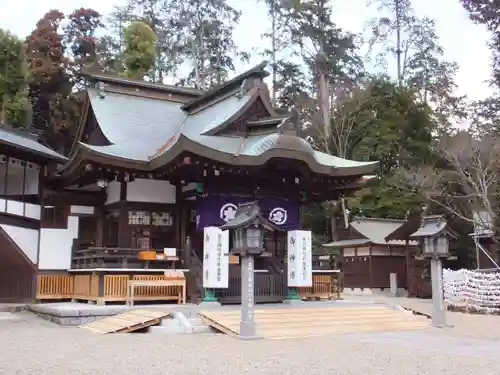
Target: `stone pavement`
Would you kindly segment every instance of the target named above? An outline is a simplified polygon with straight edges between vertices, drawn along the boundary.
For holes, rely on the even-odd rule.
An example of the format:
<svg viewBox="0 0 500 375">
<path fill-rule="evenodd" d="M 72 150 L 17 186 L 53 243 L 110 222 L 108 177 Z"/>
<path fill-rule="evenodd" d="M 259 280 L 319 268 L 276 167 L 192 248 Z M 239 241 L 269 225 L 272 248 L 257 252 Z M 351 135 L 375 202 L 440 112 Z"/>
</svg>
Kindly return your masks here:
<svg viewBox="0 0 500 375">
<path fill-rule="evenodd" d="M 353 375 L 365 374 L 370 375 L 455 375 L 500 374 L 500 367 L 497 354 L 500 350 L 500 342 L 483 338 L 471 339 L 450 335 L 451 330 L 430 329 L 424 332 L 401 332 L 395 333 L 342 335 L 301 339 L 265 340 L 246 342 L 220 334 L 166 336 L 143 334 L 96 335 L 86 330 L 70 327 L 61 327 L 37 318 L 32 314 L 24 312 L 15 314 L 19 320 L 0 320 L 0 375 L 126 375 L 130 374 L 143 375 L 199 375 L 203 374 L 232 375 L 248 374 L 253 375 Z"/>
</svg>

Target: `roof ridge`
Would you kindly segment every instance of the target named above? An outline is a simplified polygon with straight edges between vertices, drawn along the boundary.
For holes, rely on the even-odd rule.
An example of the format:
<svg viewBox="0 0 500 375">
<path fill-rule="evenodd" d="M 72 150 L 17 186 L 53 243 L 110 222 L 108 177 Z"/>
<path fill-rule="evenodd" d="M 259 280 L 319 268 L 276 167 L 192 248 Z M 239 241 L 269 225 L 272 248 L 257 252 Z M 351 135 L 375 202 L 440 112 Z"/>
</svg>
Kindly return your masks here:
<svg viewBox="0 0 500 375">
<path fill-rule="evenodd" d="M 267 61 L 264 61 L 259 64 L 248 70 L 238 75 L 230 80 L 219 86 L 215 87 L 204 93 L 201 97 L 197 98 L 190 102 L 184 105 L 182 108 L 187 111 L 190 111 L 195 108 L 220 94 L 229 89 L 237 87 L 241 82 L 248 78 L 252 76 L 256 76 L 262 78 L 268 77 L 269 73 L 263 69 L 268 65 Z"/>
<path fill-rule="evenodd" d="M 88 71 L 81 73 L 82 76 L 98 81 L 115 83 L 132 86 L 147 88 L 160 91 L 174 93 L 185 94 L 191 96 L 201 96 L 205 95 L 204 91 L 193 88 L 171 85 L 166 84 L 132 79 L 109 74 L 103 73 L 93 73 Z"/>
</svg>

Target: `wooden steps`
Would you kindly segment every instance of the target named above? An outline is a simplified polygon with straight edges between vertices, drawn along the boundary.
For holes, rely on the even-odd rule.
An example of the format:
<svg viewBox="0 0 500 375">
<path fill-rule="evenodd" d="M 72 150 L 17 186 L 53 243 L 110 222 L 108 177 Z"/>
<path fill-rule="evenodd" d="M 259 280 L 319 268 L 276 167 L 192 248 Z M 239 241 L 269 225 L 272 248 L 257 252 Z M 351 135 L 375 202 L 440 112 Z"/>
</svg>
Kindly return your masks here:
<svg viewBox="0 0 500 375">
<path fill-rule="evenodd" d="M 334 308 L 296 308 L 260 309 L 255 311 L 255 318 L 257 329 L 257 335 L 264 338 L 278 339 L 283 338 L 294 338 L 352 333 L 418 330 L 428 328 L 430 322 L 424 317 L 416 316 L 406 312 L 383 307 L 371 307 L 343 308 L 336 307 Z M 205 323 L 220 331 L 233 336 L 239 336 L 240 310 L 220 311 L 201 312 L 200 316 Z"/>
<path fill-rule="evenodd" d="M 158 324 L 165 318 L 170 316 L 172 314 L 161 311 L 155 310 L 137 309 L 139 310 L 131 310 L 124 313 L 108 317 L 80 326 L 80 328 L 87 329 L 99 334 L 116 333 L 127 333 Z"/>
</svg>

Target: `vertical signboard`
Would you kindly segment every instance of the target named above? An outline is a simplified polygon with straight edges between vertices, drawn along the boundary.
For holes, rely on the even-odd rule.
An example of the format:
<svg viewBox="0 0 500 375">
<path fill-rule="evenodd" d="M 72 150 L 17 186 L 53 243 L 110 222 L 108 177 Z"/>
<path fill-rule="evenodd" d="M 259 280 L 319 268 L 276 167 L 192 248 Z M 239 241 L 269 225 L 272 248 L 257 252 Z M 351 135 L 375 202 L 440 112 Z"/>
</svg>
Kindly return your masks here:
<svg viewBox="0 0 500 375">
<path fill-rule="evenodd" d="M 223 231 L 216 227 L 206 227 L 204 230 L 203 257 L 203 288 L 228 288 L 229 261 L 229 231 Z"/>
<path fill-rule="evenodd" d="M 312 242 L 311 231 L 300 230 L 288 231 L 288 242 L 287 246 L 288 260 L 288 287 L 307 287 L 312 286 Z"/>
</svg>

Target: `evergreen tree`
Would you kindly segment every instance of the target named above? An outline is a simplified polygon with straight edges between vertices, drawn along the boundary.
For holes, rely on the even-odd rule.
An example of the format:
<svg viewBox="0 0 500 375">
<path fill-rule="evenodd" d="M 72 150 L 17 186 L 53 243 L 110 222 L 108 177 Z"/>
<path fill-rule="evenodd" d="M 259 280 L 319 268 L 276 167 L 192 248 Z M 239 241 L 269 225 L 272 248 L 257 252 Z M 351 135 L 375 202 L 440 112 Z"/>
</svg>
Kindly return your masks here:
<svg viewBox="0 0 500 375">
<path fill-rule="evenodd" d="M 27 75 L 23 43 L 20 39 L 8 32 L 0 29 L 0 124 L 5 124 L 17 127 L 22 127 L 27 125 L 26 117 L 28 104 L 27 95 L 27 87 L 26 83 Z"/>
<path fill-rule="evenodd" d="M 124 69 L 123 75 L 129 78 L 138 79 L 143 79 L 154 66 L 156 55 L 156 36 L 150 26 L 141 21 L 134 21 L 124 29 L 124 50 L 122 54 L 122 58 Z"/>
</svg>

